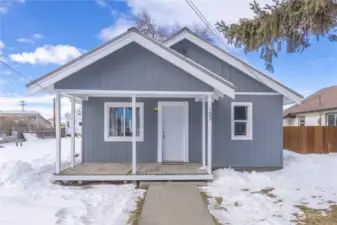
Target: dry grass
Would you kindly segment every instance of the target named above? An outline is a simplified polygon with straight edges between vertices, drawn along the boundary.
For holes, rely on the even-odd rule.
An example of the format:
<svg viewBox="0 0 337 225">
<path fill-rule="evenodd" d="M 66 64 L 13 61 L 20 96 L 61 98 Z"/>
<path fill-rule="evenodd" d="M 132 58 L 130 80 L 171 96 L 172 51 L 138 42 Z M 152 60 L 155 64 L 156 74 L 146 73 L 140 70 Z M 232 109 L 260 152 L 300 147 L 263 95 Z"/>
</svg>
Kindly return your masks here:
<svg viewBox="0 0 337 225">
<path fill-rule="evenodd" d="M 333 225 L 337 224 L 337 205 L 335 205 L 331 206 L 330 210 L 324 209 L 316 209 L 308 208 L 307 206 L 303 205 L 301 205 L 295 206 L 300 209 L 304 214 L 304 215 L 295 214 L 296 218 L 298 219 L 291 222 L 297 222 L 298 225 L 304 225 L 302 224 L 309 225 Z"/>
<path fill-rule="evenodd" d="M 145 192 L 142 198 L 139 198 L 136 203 L 136 209 L 132 211 L 130 216 L 127 222 L 128 225 L 138 225 L 139 223 L 140 215 L 141 215 L 147 192 Z M 148 186 L 144 187 L 141 187 L 141 189 L 143 189 L 147 191 L 148 187 Z"/>
<path fill-rule="evenodd" d="M 208 207 L 209 203 L 207 194 L 206 193 L 206 192 L 201 191 L 200 193 L 203 200 L 206 206 Z M 215 225 L 223 225 L 217 221 L 217 220 L 213 215 L 212 213 L 211 215 L 215 223 Z M 216 197 L 217 204 L 218 202 L 218 205 L 221 198 L 221 202 L 219 203 L 221 204 L 223 199 L 220 197 Z M 220 205 L 217 206 L 219 206 L 220 209 Z"/>
<path fill-rule="evenodd" d="M 253 194 L 263 194 L 271 198 L 276 198 L 276 197 L 275 195 L 271 193 L 274 189 L 275 188 L 272 188 L 268 187 L 270 188 L 265 188 L 260 191 L 252 192 L 250 193 Z"/>
</svg>

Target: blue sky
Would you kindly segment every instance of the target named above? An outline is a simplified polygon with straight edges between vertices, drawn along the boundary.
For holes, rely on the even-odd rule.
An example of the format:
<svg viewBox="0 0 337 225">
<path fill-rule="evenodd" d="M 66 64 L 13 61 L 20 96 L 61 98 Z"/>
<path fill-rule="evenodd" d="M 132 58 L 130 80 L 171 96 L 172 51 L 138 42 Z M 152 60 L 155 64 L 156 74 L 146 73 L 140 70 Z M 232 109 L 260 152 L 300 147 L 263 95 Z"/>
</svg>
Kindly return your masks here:
<svg viewBox="0 0 337 225">
<path fill-rule="evenodd" d="M 0 0 L 0 58 L 30 79 L 34 79 L 91 49 L 97 47 L 134 24 L 133 15 L 143 10 L 147 10 L 153 19 L 161 26 L 170 27 L 178 22 L 182 25 L 202 24 L 183 0 L 118 0 L 111 1 L 95 0 L 50 1 L 24 0 Z M 289 55 L 282 52 L 274 62 L 275 71 L 271 76 L 306 96 L 324 87 L 337 84 L 337 78 L 336 74 L 337 68 L 337 44 L 324 40 L 319 42 L 313 41 L 312 46 L 302 53 Z M 24 86 L 27 81 L 0 64 L 0 110 L 19 110 L 18 102 L 23 99 L 27 101 L 27 110 L 37 110 L 47 117 L 52 115 L 51 105 L 52 97 L 49 93 L 40 93 L 33 96 L 29 96 Z M 252 17 L 247 0 L 194 0 L 195 3 L 209 20 L 213 24 L 220 20 L 228 22 L 235 22 L 241 17 Z M 233 49 L 236 55 L 264 71 L 264 61 L 259 58 L 259 53 L 250 53 L 246 55 L 239 50 Z M 64 113 L 69 110 L 69 102 L 65 99 L 62 103 L 64 107 Z M 261 4 L 268 3 L 272 0 L 260 0 Z"/>
</svg>

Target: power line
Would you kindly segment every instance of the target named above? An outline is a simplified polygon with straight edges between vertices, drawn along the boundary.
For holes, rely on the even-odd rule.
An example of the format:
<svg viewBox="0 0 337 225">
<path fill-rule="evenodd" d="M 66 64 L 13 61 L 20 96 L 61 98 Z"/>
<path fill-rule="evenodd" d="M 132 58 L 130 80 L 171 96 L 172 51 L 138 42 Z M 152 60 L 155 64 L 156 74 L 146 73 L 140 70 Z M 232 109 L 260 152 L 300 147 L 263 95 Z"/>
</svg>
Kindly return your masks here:
<svg viewBox="0 0 337 225">
<path fill-rule="evenodd" d="M 190 7 L 197 15 L 202 21 L 210 31 L 223 45 L 226 49 L 228 51 L 233 55 L 233 57 L 237 58 L 240 63 L 250 71 L 254 77 L 262 83 L 263 83 L 259 77 L 254 73 L 253 69 L 241 60 L 236 57 L 235 56 L 235 55 L 231 49 L 229 49 L 224 41 L 215 29 L 209 22 L 205 16 L 203 14 L 193 2 L 192 0 L 185 0 L 186 2 Z"/>
<path fill-rule="evenodd" d="M 32 80 L 26 76 L 22 74 L 22 73 L 15 69 L 13 67 L 1 60 L 0 61 L 1 63 L 12 71 L 14 72 L 26 80 L 30 82 L 32 82 Z M 36 83 L 36 85 L 37 85 L 43 89 L 44 89 L 42 86 Z"/>
<path fill-rule="evenodd" d="M 223 45 L 227 49 L 226 43 L 224 41 L 215 29 L 209 22 L 207 19 L 197 7 L 193 2 L 192 0 L 185 0 L 186 2 L 190 7 L 197 15 L 202 21 L 213 35 L 220 41 Z"/>
</svg>

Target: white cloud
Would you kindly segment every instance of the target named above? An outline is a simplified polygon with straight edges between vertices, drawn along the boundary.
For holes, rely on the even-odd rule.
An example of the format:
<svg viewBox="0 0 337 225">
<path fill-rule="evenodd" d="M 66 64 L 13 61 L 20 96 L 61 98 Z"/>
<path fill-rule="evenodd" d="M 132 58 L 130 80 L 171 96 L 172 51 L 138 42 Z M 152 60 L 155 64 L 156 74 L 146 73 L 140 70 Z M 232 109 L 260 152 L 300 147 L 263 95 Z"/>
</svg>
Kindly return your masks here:
<svg viewBox="0 0 337 225">
<path fill-rule="evenodd" d="M 5 43 L 4 42 L 0 40 L 0 49 L 4 49 L 5 47 Z"/>
<path fill-rule="evenodd" d="M 0 0 L 0 15 L 4 15 L 7 14 L 12 2 L 12 0 Z M 25 0 L 15 0 L 20 3 L 25 3 Z"/>
<path fill-rule="evenodd" d="M 11 60 L 19 63 L 38 64 L 56 64 L 60 65 L 65 63 L 81 55 L 82 51 L 79 49 L 73 46 L 65 45 L 60 45 L 54 46 L 46 45 L 36 49 L 35 51 L 31 52 L 26 52 L 14 54 L 10 54 L 9 57 Z"/>
<path fill-rule="evenodd" d="M 26 43 L 34 43 L 34 40 L 27 38 L 19 38 L 18 37 L 17 42 Z"/>
<path fill-rule="evenodd" d="M 134 25 L 134 21 L 129 20 L 121 18 L 122 19 L 117 20 L 112 26 L 102 29 L 99 35 L 99 38 L 104 41 L 107 41 L 120 34 L 126 31 L 126 30 Z"/>
<path fill-rule="evenodd" d="M 185 1 L 179 0 L 127 0 L 127 4 L 132 10 L 133 14 L 137 14 L 145 9 L 153 19 L 160 25 L 167 26 L 174 25 L 178 22 L 182 25 L 191 25 L 195 23 L 200 24 L 202 23 L 195 13 Z M 232 23 L 236 22 L 241 18 L 253 18 L 253 13 L 249 8 L 249 4 L 253 0 L 213 0 L 210 4 L 210 0 L 193 0 L 194 3 L 209 21 L 213 26 L 217 21 L 223 20 L 228 23 Z M 273 2 L 271 0 L 256 0 L 262 5 Z"/>
<path fill-rule="evenodd" d="M 12 72 L 10 71 L 5 70 L 3 71 L 0 70 L 0 78 L 2 74 L 3 75 L 7 76 L 12 74 Z"/>
<path fill-rule="evenodd" d="M 33 39 L 38 40 L 43 38 L 44 36 L 41 34 L 35 33 L 37 34 L 33 34 L 32 37 Z"/>
<path fill-rule="evenodd" d="M 36 43 L 34 42 L 43 38 L 43 35 L 37 33 L 32 35 L 30 36 L 32 37 L 26 38 L 19 38 L 18 37 L 17 42 L 26 43 L 31 43 L 29 44 Z"/>
<path fill-rule="evenodd" d="M 0 7 L 0 15 L 4 15 L 7 14 L 8 10 L 8 7 Z"/>
</svg>

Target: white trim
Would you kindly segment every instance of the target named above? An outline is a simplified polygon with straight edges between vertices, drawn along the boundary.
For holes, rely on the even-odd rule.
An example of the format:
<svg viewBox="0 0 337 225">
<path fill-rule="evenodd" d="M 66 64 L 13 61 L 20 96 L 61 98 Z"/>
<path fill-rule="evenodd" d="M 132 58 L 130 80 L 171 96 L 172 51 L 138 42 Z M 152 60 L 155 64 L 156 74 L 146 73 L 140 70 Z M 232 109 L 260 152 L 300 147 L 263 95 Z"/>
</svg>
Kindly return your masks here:
<svg viewBox="0 0 337 225">
<path fill-rule="evenodd" d="M 132 96 L 132 174 L 136 174 L 136 139 L 136 121 L 137 123 L 136 114 L 136 96 Z M 125 116 L 125 109 L 124 112 L 124 122 L 126 117 Z M 142 120 L 141 117 L 140 120 Z M 124 126 L 125 127 L 125 123 Z M 125 128 L 124 129 L 125 132 Z M 141 134 L 141 131 L 140 132 Z"/>
<path fill-rule="evenodd" d="M 75 167 L 75 116 L 75 99 L 74 95 L 71 99 L 71 167 Z"/>
<path fill-rule="evenodd" d="M 234 140 L 252 140 L 253 138 L 253 107 L 252 102 L 232 102 L 231 105 L 231 139 Z M 247 135 L 245 136 L 235 136 L 235 130 L 234 122 L 235 124 L 234 117 L 234 107 L 236 106 L 245 106 L 248 108 L 247 117 Z"/>
<path fill-rule="evenodd" d="M 55 121 L 56 125 L 55 130 L 56 148 L 56 170 L 55 168 L 56 173 L 59 173 L 61 169 L 61 125 L 60 127 L 61 121 L 61 96 L 59 92 L 56 92 L 55 97 Z"/>
<path fill-rule="evenodd" d="M 202 134 L 202 166 L 205 167 L 206 165 L 206 108 L 205 97 L 203 97 L 202 102 Z"/>
<path fill-rule="evenodd" d="M 104 141 L 107 142 L 132 142 L 132 137 L 110 137 L 109 134 L 109 122 L 108 124 L 109 118 L 109 108 L 114 107 L 132 107 L 132 102 L 105 102 L 104 105 Z M 136 139 L 137 142 L 141 142 L 144 141 L 144 103 L 140 102 L 137 102 L 136 105 L 137 108 L 140 108 L 140 136 L 137 136 Z"/>
<path fill-rule="evenodd" d="M 184 152 L 184 162 L 189 162 L 189 103 L 187 102 L 167 101 L 158 101 L 158 126 L 157 135 L 158 139 L 157 154 L 157 158 L 158 162 L 162 162 L 162 153 L 163 149 L 162 132 L 163 127 L 162 123 L 163 117 L 162 111 L 164 106 L 180 106 L 184 107 L 185 111 L 185 130 L 184 147 L 185 145 Z"/>
<path fill-rule="evenodd" d="M 246 95 L 261 96 L 277 96 L 281 95 L 280 93 L 270 92 L 236 92 L 235 95 Z"/>
<path fill-rule="evenodd" d="M 205 174 L 183 175 L 58 175 L 54 174 L 51 178 L 52 181 L 162 181 L 166 180 L 173 181 L 173 180 L 180 181 L 185 181 L 192 180 L 190 181 L 201 180 L 213 180 L 214 178 L 212 174 Z"/>
<path fill-rule="evenodd" d="M 55 89 L 56 92 L 65 93 L 69 95 L 71 94 L 74 95 L 78 94 L 81 95 L 85 95 L 95 97 L 93 96 L 102 97 L 130 97 L 134 95 L 138 97 L 179 97 L 183 98 L 203 96 L 210 94 L 214 94 L 214 92 L 204 92 L 182 91 L 148 91 L 126 90 L 90 90 L 70 89 Z"/>
<path fill-rule="evenodd" d="M 166 46 L 170 47 L 175 44 L 185 39 L 189 41 L 210 53 L 243 72 L 252 78 L 257 80 L 291 100 L 296 103 L 300 103 L 303 97 L 299 94 L 296 94 L 284 87 L 280 82 L 275 80 L 252 66 L 244 62 L 233 55 L 222 50 L 218 48 L 198 37 L 194 35 L 187 31 L 183 31 L 182 33 L 168 40 L 165 44 Z"/>
<path fill-rule="evenodd" d="M 144 37 L 136 32 L 133 32 L 124 36 L 123 36 L 111 43 L 73 63 L 58 71 L 51 75 L 44 78 L 36 83 L 28 86 L 29 93 L 33 93 L 46 88 L 80 70 L 116 51 L 133 42 L 137 43 L 147 49 L 156 54 L 165 60 L 169 62 L 209 85 L 220 91 L 230 97 L 234 99 L 235 97 L 234 89 L 223 83 L 218 80 L 207 73 L 200 69 L 200 65 L 192 61 L 188 61 L 183 59 L 179 57 L 164 46 L 158 43 L 158 44 Z M 218 76 L 218 75 L 209 71 L 214 76 Z"/>
<path fill-rule="evenodd" d="M 210 95 L 208 95 L 207 98 L 208 115 L 207 126 L 207 162 L 208 160 L 207 166 L 209 174 L 212 174 L 212 121 L 213 117 L 212 112 L 212 96 Z"/>
</svg>

